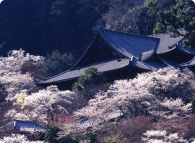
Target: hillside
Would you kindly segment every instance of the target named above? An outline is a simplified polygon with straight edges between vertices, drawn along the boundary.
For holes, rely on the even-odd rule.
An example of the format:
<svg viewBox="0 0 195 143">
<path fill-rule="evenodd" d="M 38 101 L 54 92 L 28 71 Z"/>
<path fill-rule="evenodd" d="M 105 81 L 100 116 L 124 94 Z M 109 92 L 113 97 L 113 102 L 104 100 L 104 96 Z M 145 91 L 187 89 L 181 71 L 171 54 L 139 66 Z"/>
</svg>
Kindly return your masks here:
<svg viewBox="0 0 195 143">
<path fill-rule="evenodd" d="M 146 35 L 151 34 L 157 21 L 157 16 L 150 16 L 147 12 L 149 8 L 147 6 L 147 1 L 143 0 L 135 1 L 137 0 L 110 0 L 106 1 L 102 0 L 97 1 L 93 0 L 77 0 L 75 1 L 59 0 L 5 0 L 0 5 L 0 35 L 1 55 L 7 56 L 6 55 L 8 51 L 15 49 L 19 50 L 21 48 L 32 54 L 46 56 L 47 53 L 50 53 L 54 50 L 59 49 L 61 53 L 70 52 L 78 58 L 81 56 L 93 38 L 96 32 L 98 25 L 104 27 L 115 30 Z M 158 0 L 160 6 L 159 9 L 165 10 L 173 4 L 172 0 Z"/>
<path fill-rule="evenodd" d="M 55 125 L 61 128 L 60 138 L 54 142 L 81 142 L 85 140 L 91 140 L 91 142 L 100 142 L 104 143 L 119 142 L 123 143 L 130 142 L 147 142 L 151 139 L 151 143 L 155 143 L 155 141 L 170 142 L 179 142 L 183 143 L 193 140 L 195 136 L 194 127 L 194 115 L 195 107 L 194 84 L 195 78 L 193 73 L 187 69 L 182 71 L 172 68 L 167 68 L 148 73 L 139 74 L 136 78 L 128 80 L 120 80 L 116 81 L 107 89 L 97 92 L 100 88 L 94 92 L 95 96 L 91 96 L 91 99 L 86 99 L 83 95 L 78 92 L 70 91 L 61 91 L 55 86 L 51 86 L 45 89 L 37 88 L 32 81 L 33 80 L 29 73 L 20 73 L 20 66 L 25 62 L 29 60 L 33 60 L 34 64 L 39 64 L 43 61 L 42 57 L 26 54 L 22 51 L 12 51 L 8 57 L 1 58 L 1 63 L 10 63 L 6 68 L 3 64 L 1 66 L 1 76 L 0 80 L 2 88 L 1 93 L 6 99 L 1 101 L 0 106 L 2 111 L 0 124 L 1 126 L 5 125 L 14 119 L 20 120 L 31 121 L 37 120 L 38 123 L 45 126 L 49 125 L 51 126 Z M 15 140 L 15 135 L 13 135 L 7 138 L 1 133 L 1 142 L 5 142 L 7 140 Z M 89 94 L 91 92 L 85 92 L 85 94 Z M 6 134 L 11 135 L 11 131 Z M 22 138 L 25 139 L 23 135 L 18 140 Z M 15 64 L 14 68 L 11 64 Z M 2 107 L 6 103 L 8 104 Z"/>
<path fill-rule="evenodd" d="M 191 0 L 83 0 L 3 0 L 0 4 L 0 116 L 0 143 L 195 143 L 195 57 L 195 3 Z M 84 55 L 80 58 L 94 37 L 96 32 L 96 37 Z M 97 30 L 98 26 L 104 27 L 99 29 L 99 34 Z"/>
</svg>

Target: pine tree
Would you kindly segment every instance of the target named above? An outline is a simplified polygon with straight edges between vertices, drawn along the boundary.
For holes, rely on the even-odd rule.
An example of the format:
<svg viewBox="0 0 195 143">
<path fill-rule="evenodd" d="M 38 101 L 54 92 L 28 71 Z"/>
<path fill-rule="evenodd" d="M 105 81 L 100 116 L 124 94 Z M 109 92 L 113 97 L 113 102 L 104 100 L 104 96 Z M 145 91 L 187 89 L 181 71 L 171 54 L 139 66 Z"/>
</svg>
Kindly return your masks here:
<svg viewBox="0 0 195 143">
<path fill-rule="evenodd" d="M 160 12 L 158 16 L 159 20 L 156 27 L 153 32 L 156 34 L 159 33 L 171 32 L 173 37 L 183 36 L 186 38 L 183 42 L 183 47 L 186 48 L 190 48 L 195 45 L 195 5 L 193 1 L 191 0 L 176 0 L 176 4 L 170 8 L 171 9 L 164 12 Z M 179 29 L 184 28 L 185 32 Z"/>
</svg>

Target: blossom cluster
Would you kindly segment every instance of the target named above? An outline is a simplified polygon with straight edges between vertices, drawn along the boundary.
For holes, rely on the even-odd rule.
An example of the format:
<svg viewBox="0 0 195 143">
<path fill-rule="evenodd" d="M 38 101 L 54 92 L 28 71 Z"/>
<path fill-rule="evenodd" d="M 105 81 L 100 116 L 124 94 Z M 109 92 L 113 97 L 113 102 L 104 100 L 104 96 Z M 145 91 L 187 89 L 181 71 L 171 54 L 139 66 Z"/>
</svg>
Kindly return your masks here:
<svg viewBox="0 0 195 143">
<path fill-rule="evenodd" d="M 23 74 L 22 74 L 20 70 L 22 65 L 27 62 L 30 61 L 32 61 L 35 65 L 39 65 L 44 62 L 44 57 L 40 56 L 34 56 L 27 53 L 25 55 L 25 51 L 21 50 L 14 50 L 9 52 L 7 57 L 0 57 L 0 84 L 2 84 L 5 88 L 8 94 L 7 99 L 12 101 L 16 99 L 15 95 L 20 91 L 24 89 L 26 89 L 30 91 L 35 85 L 32 77 L 29 73 Z"/>
<path fill-rule="evenodd" d="M 48 116 L 56 116 L 61 113 L 68 115 L 70 114 L 72 109 L 71 105 L 74 99 L 75 95 L 76 94 L 72 92 L 67 90 L 68 91 L 62 91 L 58 90 L 57 86 L 50 86 L 46 88 L 48 89 L 39 90 L 38 92 L 33 93 L 29 95 L 27 94 L 23 100 L 24 100 L 19 111 L 18 111 L 15 109 L 10 110 L 6 113 L 6 117 L 9 118 L 15 119 L 30 120 L 37 118 L 42 121 L 45 122 L 51 117 Z M 23 92 L 22 95 L 24 94 Z"/>
<path fill-rule="evenodd" d="M 174 143 L 172 142 L 177 143 L 175 142 L 180 143 L 187 143 L 189 142 L 181 137 L 179 137 L 177 133 L 169 134 L 165 131 L 152 130 L 148 130 L 147 132 L 143 134 L 145 136 L 142 139 L 143 142 L 146 143 Z"/>
<path fill-rule="evenodd" d="M 105 118 L 109 113 L 113 113 L 117 111 L 120 106 L 128 105 L 130 101 L 134 101 L 141 105 L 146 104 L 148 112 L 153 116 L 159 116 L 167 118 L 171 118 L 181 116 L 186 116 L 191 113 L 192 105 L 191 103 L 185 104 L 181 97 L 175 98 L 158 98 L 158 95 L 152 94 L 150 89 L 163 89 L 162 92 L 170 89 L 170 87 L 175 87 L 175 86 L 184 84 L 187 82 L 195 84 L 193 80 L 193 74 L 187 70 L 183 72 L 177 69 L 171 68 L 162 69 L 148 73 L 140 74 L 135 78 L 130 80 L 121 80 L 115 81 L 115 84 L 106 92 L 98 92 L 95 98 L 90 100 L 88 106 L 85 107 L 75 112 L 75 116 L 85 116 L 89 118 L 94 118 L 92 117 L 101 118 Z M 181 90 L 186 90 L 188 94 L 189 94 L 188 90 L 194 90 L 193 87 L 189 87 L 189 88 Z M 189 95 L 186 95 L 186 97 L 189 96 L 193 97 L 194 95 L 193 93 Z M 182 87 L 183 86 L 179 86 L 180 92 Z M 172 94 L 171 92 L 170 90 L 170 94 Z"/>
<path fill-rule="evenodd" d="M 0 143 L 43 143 L 43 141 L 31 141 L 27 140 L 27 137 L 25 135 L 13 134 L 12 135 L 8 137 L 4 137 L 3 139 L 0 139 Z"/>
</svg>

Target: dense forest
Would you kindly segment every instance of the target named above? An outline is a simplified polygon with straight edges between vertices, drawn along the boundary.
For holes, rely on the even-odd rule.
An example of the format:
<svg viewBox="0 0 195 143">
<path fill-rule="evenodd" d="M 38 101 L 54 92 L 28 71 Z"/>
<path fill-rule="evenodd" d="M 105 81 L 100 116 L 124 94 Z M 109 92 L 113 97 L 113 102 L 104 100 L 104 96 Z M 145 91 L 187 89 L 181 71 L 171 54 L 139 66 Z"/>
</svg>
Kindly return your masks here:
<svg viewBox="0 0 195 143">
<path fill-rule="evenodd" d="M 149 0 L 150 4 L 144 0 L 97 0 L 73 0 L 69 1 L 65 0 L 3 0 L 0 5 L 0 45 L 1 55 L 6 55 L 9 50 L 21 48 L 32 54 L 45 56 L 47 53 L 51 53 L 53 50 L 58 49 L 63 53 L 67 52 L 72 54 L 78 58 L 87 47 L 93 38 L 98 26 L 100 26 L 115 30 L 146 35 L 151 34 L 157 22 L 157 15 L 158 11 L 164 11 L 174 4 L 175 4 L 175 0 L 157 0 L 157 3 Z M 155 12 L 153 15 L 151 11 Z"/>
</svg>

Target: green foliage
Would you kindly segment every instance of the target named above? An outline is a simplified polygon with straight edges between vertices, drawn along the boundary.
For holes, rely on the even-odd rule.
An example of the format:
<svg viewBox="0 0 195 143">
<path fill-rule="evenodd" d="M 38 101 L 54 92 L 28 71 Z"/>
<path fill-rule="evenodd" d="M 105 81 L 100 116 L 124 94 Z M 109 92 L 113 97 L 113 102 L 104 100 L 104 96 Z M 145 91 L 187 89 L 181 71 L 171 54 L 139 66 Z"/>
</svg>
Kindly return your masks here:
<svg viewBox="0 0 195 143">
<path fill-rule="evenodd" d="M 88 127 L 86 130 L 85 134 L 83 136 L 79 136 L 78 139 L 80 142 L 82 141 L 86 142 L 84 141 L 90 141 L 87 143 L 97 143 L 97 137 L 95 133 L 93 133 L 93 128 L 92 127 Z"/>
<path fill-rule="evenodd" d="M 62 130 L 56 126 L 51 126 L 53 127 L 49 127 L 45 134 L 45 140 L 50 143 L 57 143 L 58 141 L 57 142 L 58 135 L 57 134 Z"/>
<path fill-rule="evenodd" d="M 35 78 L 40 78 L 38 79 L 48 77 L 58 74 L 67 70 L 73 65 L 74 61 L 74 56 L 72 54 L 68 54 L 66 53 L 62 54 L 58 51 L 60 50 L 56 50 L 54 51 L 53 51 L 51 55 L 48 54 L 46 59 L 44 63 L 40 66 L 40 68 L 35 75 Z"/>
<path fill-rule="evenodd" d="M 158 16 L 159 20 L 157 25 L 153 32 L 156 34 L 159 33 L 165 33 L 166 31 L 171 32 L 173 37 L 182 36 L 183 36 L 188 39 L 184 40 L 183 45 L 184 48 L 190 48 L 191 46 L 195 46 L 195 16 L 194 18 L 195 12 L 195 6 L 193 1 L 191 0 L 176 0 L 176 5 L 172 6 L 169 10 L 167 10 L 164 12 L 160 12 Z M 179 30 L 180 28 L 184 28 L 185 32 Z"/>
<path fill-rule="evenodd" d="M 84 75 L 80 76 L 80 77 L 77 82 L 74 83 L 72 88 L 74 89 L 72 90 L 79 91 L 84 91 L 95 85 L 99 85 L 103 83 L 105 83 L 106 79 L 105 75 L 102 73 L 97 71 L 97 69 L 93 67 L 91 67 L 86 70 Z"/>
<path fill-rule="evenodd" d="M 149 0 L 147 2 L 147 7 L 150 9 L 148 11 L 150 15 L 155 15 L 156 13 L 157 7 L 158 9 L 158 5 L 157 1 L 153 1 Z"/>
<path fill-rule="evenodd" d="M 0 85 L 0 103 L 5 100 L 6 96 L 7 96 L 7 92 L 5 88 L 1 83 Z"/>
<path fill-rule="evenodd" d="M 146 99 L 141 99 L 143 100 L 130 100 L 128 104 L 126 105 L 125 105 L 118 107 L 120 110 L 123 116 L 121 117 L 127 118 L 139 116 L 141 115 L 148 116 L 149 112 L 148 114 L 148 109 L 151 105 L 150 104 L 151 101 L 147 101 Z"/>
</svg>

